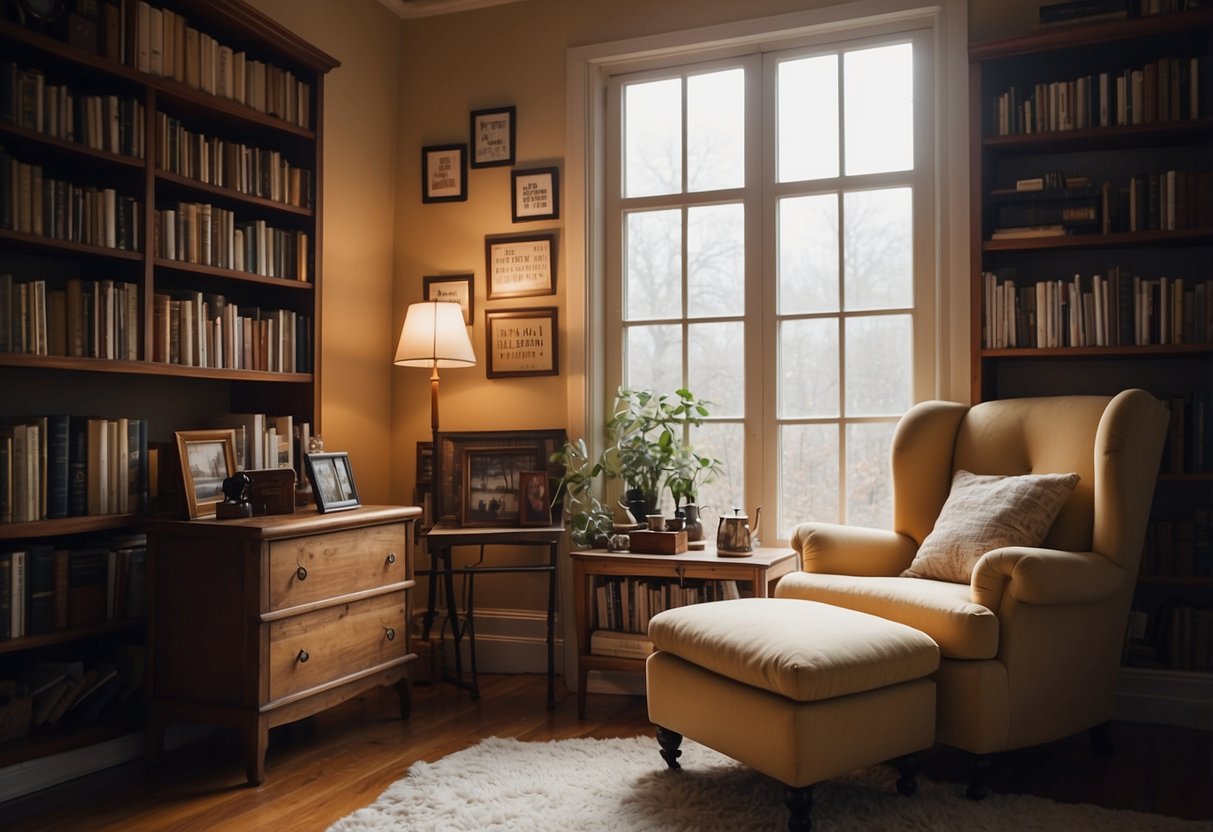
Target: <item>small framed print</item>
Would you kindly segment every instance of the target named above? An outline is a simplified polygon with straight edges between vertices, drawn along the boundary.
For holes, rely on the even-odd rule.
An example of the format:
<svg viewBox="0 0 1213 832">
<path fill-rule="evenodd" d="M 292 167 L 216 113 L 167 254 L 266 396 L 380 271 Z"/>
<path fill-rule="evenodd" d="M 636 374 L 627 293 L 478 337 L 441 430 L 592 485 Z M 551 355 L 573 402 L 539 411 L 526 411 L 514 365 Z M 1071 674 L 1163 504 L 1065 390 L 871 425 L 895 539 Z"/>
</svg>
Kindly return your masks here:
<svg viewBox="0 0 1213 832">
<path fill-rule="evenodd" d="M 473 274 L 442 276 L 423 276 L 423 295 L 425 301 L 455 302 L 460 304 L 465 324 L 470 326 L 473 321 L 474 307 Z"/>
<path fill-rule="evenodd" d="M 486 238 L 486 266 L 487 284 L 486 295 L 488 300 L 531 296 L 550 295 L 555 293 L 555 234 L 542 234 L 530 236 L 518 236 L 506 238 Z"/>
<path fill-rule="evenodd" d="M 545 307 L 526 309 L 490 310 L 485 312 L 487 357 L 486 377 L 491 378 L 526 376 L 558 375 L 557 324 L 557 307 Z"/>
<path fill-rule="evenodd" d="M 236 473 L 235 448 L 235 431 L 231 429 L 176 431 L 175 435 L 180 462 L 188 515 L 190 520 L 216 515 L 216 506 L 224 500 L 223 481 Z"/>
<path fill-rule="evenodd" d="M 418 441 L 416 449 L 416 485 L 421 486 L 427 486 L 433 483 L 433 474 L 434 454 L 432 441 Z"/>
<path fill-rule="evenodd" d="M 521 471 L 533 469 L 537 462 L 533 449 L 506 449 L 490 447 L 471 447 L 464 450 L 461 526 L 516 526 L 520 519 L 519 483 Z"/>
<path fill-rule="evenodd" d="M 548 475 L 547 471 L 524 471 L 519 473 L 519 522 L 521 526 L 552 526 Z"/>
<path fill-rule="evenodd" d="M 344 452 L 324 452 L 306 454 L 307 475 L 312 484 L 318 511 L 322 513 L 355 508 L 360 505 L 354 482 L 348 454 Z"/>
<path fill-rule="evenodd" d="M 512 172 L 511 208 L 513 223 L 559 218 L 558 169 L 554 167 L 525 170 L 516 170 Z"/>
<path fill-rule="evenodd" d="M 422 203 L 467 201 L 467 145 L 455 145 L 430 146 L 422 148 Z"/>
<path fill-rule="evenodd" d="M 472 150 L 471 168 L 481 168 L 513 165 L 515 158 L 515 133 L 516 109 L 513 105 L 495 108 L 471 111 L 470 139 Z"/>
</svg>

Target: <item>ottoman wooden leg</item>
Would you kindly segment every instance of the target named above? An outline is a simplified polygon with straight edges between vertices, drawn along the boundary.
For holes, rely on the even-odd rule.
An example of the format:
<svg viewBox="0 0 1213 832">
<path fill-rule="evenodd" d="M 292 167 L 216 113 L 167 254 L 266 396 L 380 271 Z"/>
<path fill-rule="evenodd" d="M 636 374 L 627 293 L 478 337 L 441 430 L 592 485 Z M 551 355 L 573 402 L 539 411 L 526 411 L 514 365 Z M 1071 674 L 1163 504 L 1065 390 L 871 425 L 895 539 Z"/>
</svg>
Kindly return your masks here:
<svg viewBox="0 0 1213 832">
<path fill-rule="evenodd" d="M 914 794 L 917 786 L 916 777 L 921 767 L 920 762 L 915 754 L 909 754 L 898 758 L 897 765 L 900 776 L 896 782 L 896 787 L 899 794 L 908 797 Z"/>
<path fill-rule="evenodd" d="M 788 826 L 789 832 L 808 832 L 812 829 L 811 815 L 814 785 L 810 785 L 802 787 L 787 787 L 785 802 L 790 811 Z"/>
<path fill-rule="evenodd" d="M 671 770 L 680 770 L 681 766 L 677 761 L 682 752 L 678 748 L 683 738 L 682 735 L 657 725 L 656 733 L 657 739 L 662 749 L 660 753 Z"/>
<path fill-rule="evenodd" d="M 984 799 L 988 794 L 984 784 L 992 765 L 990 757 L 986 755 L 974 755 L 970 762 L 970 782 L 965 794 L 968 798 L 975 801 Z"/>
</svg>

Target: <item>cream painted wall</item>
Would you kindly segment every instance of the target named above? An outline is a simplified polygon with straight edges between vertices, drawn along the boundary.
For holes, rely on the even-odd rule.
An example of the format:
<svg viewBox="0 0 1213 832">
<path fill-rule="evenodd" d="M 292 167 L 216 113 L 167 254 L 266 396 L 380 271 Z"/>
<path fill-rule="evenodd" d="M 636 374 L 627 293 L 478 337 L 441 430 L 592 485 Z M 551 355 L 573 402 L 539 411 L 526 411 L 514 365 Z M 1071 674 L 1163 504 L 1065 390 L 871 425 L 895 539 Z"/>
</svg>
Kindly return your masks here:
<svg viewBox="0 0 1213 832">
<path fill-rule="evenodd" d="M 327 450 L 348 450 L 361 499 L 365 503 L 388 502 L 393 471 L 389 453 L 392 421 L 390 352 L 392 348 L 393 246 L 396 238 L 395 199 L 396 140 L 401 21 L 375 0 L 253 0 L 250 4 L 342 63 L 325 80 L 322 302 L 320 343 L 321 399 L 319 419 Z"/>
</svg>

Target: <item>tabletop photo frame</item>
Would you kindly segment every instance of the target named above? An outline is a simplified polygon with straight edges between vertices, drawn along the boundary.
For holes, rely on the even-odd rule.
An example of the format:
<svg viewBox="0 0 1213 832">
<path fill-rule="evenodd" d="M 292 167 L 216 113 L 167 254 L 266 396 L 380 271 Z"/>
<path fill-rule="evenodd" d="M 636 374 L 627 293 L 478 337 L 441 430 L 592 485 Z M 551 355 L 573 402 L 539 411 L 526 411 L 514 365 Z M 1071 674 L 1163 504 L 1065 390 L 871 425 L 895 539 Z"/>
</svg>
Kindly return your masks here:
<svg viewBox="0 0 1213 832">
<path fill-rule="evenodd" d="M 176 431 L 175 435 L 186 503 L 188 518 L 192 520 L 216 515 L 216 506 L 224 500 L 223 481 L 236 473 L 235 431 L 230 429 Z"/>
<path fill-rule="evenodd" d="M 347 452 L 321 452 L 306 454 L 306 463 L 308 478 L 312 485 L 317 508 L 320 513 L 352 509 L 360 505 Z"/>
<path fill-rule="evenodd" d="M 493 458 L 509 462 L 512 471 L 546 471 L 550 483 L 558 482 L 564 473 L 564 466 L 550 458 L 565 446 L 566 432 L 562 429 L 542 429 L 538 430 L 508 431 L 442 432 L 438 434 L 434 462 L 433 507 L 435 523 L 462 526 L 467 519 L 472 525 L 502 525 L 519 526 L 519 518 L 517 513 L 518 495 L 516 478 L 512 500 L 515 509 L 509 523 L 498 517 L 491 521 L 478 515 L 480 496 L 469 507 L 471 474 L 468 470 L 469 464 L 476 464 L 480 469 L 493 464 Z M 491 504 L 490 496 L 486 501 L 486 510 Z"/>
</svg>

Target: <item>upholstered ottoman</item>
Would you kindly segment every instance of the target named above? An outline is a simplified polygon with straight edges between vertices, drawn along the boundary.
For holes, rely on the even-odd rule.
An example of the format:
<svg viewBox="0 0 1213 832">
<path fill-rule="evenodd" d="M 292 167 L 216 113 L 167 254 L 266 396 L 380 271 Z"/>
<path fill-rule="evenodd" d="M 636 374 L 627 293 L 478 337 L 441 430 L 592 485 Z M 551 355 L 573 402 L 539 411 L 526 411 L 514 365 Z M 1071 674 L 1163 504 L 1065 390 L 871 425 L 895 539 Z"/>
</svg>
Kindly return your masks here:
<svg viewBox="0 0 1213 832">
<path fill-rule="evenodd" d="M 897 790 L 907 795 L 914 791 L 917 762 L 912 755 L 934 744 L 935 683 L 927 677 L 939 666 L 939 648 L 929 636 L 908 626 L 844 608 L 798 599 L 746 598 L 680 607 L 652 617 L 648 632 L 655 648 L 646 665 L 649 718 L 656 724 L 661 753 L 671 768 L 679 769 L 677 746 L 685 735 L 788 785 L 789 830 L 809 830 L 813 784 L 867 765 L 898 758 L 901 772 Z"/>
</svg>

